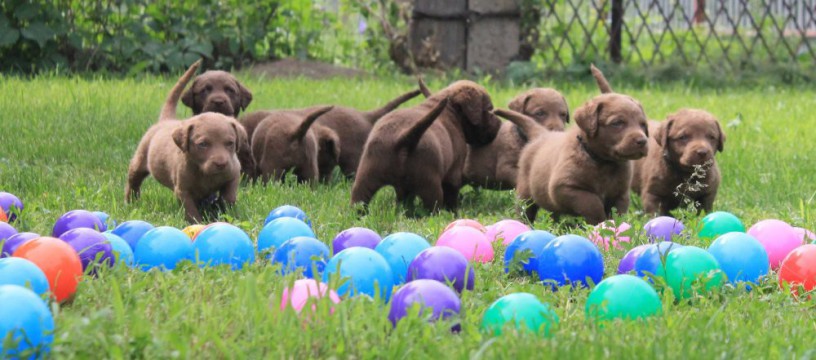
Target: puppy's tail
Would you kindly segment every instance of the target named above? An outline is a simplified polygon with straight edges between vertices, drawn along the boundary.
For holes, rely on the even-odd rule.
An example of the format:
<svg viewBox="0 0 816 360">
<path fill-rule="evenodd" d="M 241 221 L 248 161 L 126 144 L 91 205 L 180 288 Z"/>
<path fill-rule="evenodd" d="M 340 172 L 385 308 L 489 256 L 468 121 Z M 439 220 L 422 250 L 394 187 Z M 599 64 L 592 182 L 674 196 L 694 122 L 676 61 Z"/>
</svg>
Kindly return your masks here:
<svg viewBox="0 0 816 360">
<path fill-rule="evenodd" d="M 519 127 L 524 133 L 528 139 L 534 139 L 548 130 L 538 123 L 533 119 L 521 113 L 511 110 L 499 109 L 495 109 L 494 114 L 510 121 Z"/>
<path fill-rule="evenodd" d="M 421 138 L 426 131 L 433 123 L 445 108 L 448 102 L 448 98 L 444 98 L 427 114 L 416 123 L 404 131 L 398 136 L 398 140 L 396 144 L 396 150 L 400 150 L 405 149 L 411 152 L 415 150 Z"/>
<path fill-rule="evenodd" d="M 371 123 L 373 124 L 383 116 L 392 111 L 404 103 L 420 94 L 420 90 L 414 90 L 403 94 L 389 102 L 381 108 L 369 111 L 363 113 L 364 117 Z"/>
<path fill-rule="evenodd" d="M 596 81 L 597 85 L 602 94 L 610 93 L 614 92 L 604 75 L 598 68 L 591 64 L 590 67 L 591 72 Z"/>
<path fill-rule="evenodd" d="M 417 77 L 418 83 L 418 87 L 421 92 L 426 99 L 431 97 L 433 95 L 431 91 L 427 86 L 424 81 L 421 77 Z"/>
<path fill-rule="evenodd" d="M 159 121 L 168 120 L 175 120 L 176 116 L 177 104 L 187 84 L 194 75 L 201 64 L 202 60 L 198 60 L 189 67 L 186 71 L 179 79 L 169 93 L 165 103 L 162 108 L 159 119 Z"/>
<path fill-rule="evenodd" d="M 296 141 L 303 139 L 312 125 L 319 117 L 328 112 L 334 108 L 334 106 L 325 106 L 318 109 L 308 114 L 298 128 L 295 133 L 292 134 L 292 139 Z"/>
</svg>

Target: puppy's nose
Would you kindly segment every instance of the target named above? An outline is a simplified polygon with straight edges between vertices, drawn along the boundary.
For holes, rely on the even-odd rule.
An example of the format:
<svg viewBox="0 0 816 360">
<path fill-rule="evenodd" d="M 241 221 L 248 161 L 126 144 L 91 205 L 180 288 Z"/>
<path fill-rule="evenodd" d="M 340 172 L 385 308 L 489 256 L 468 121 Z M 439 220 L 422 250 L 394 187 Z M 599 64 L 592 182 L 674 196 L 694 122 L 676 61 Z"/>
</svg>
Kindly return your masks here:
<svg viewBox="0 0 816 360">
<path fill-rule="evenodd" d="M 227 167 L 228 162 L 225 160 L 223 161 L 214 161 L 214 165 L 215 165 L 217 169 L 222 170 Z"/>
<path fill-rule="evenodd" d="M 215 98 L 217 99 L 213 99 L 212 102 L 215 105 L 224 105 L 226 102 L 226 100 L 221 98 Z"/>
<path fill-rule="evenodd" d="M 704 148 L 702 149 L 698 149 L 695 151 L 696 155 L 700 158 L 706 158 L 709 154 L 709 150 Z"/>
<path fill-rule="evenodd" d="M 646 145 L 648 141 L 649 140 L 645 137 L 642 137 L 636 140 L 636 144 L 641 147 L 647 146 Z"/>
</svg>

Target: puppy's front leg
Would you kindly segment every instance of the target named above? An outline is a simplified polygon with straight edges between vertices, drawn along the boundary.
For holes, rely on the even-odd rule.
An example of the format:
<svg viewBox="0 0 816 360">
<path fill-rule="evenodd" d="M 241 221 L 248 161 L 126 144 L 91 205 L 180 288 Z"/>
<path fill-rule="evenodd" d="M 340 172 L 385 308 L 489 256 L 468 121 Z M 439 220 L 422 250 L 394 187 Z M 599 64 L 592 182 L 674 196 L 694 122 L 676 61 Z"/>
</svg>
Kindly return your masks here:
<svg viewBox="0 0 816 360">
<path fill-rule="evenodd" d="M 564 186 L 556 189 L 555 196 L 556 203 L 563 208 L 568 209 L 572 212 L 584 218 L 587 223 L 593 224 L 598 224 L 606 220 L 607 218 L 603 203 L 600 197 L 596 194 L 579 188 Z"/>
<path fill-rule="evenodd" d="M 236 178 L 231 181 L 221 189 L 221 198 L 225 201 L 228 206 L 234 206 L 237 200 L 237 193 L 239 186 L 240 178 Z"/>
<path fill-rule="evenodd" d="M 623 215 L 627 213 L 629 208 L 631 199 L 630 200 L 630 195 L 629 191 L 626 191 L 616 199 L 613 206 L 615 207 L 618 215 Z M 608 218 L 612 214 L 607 214 Z"/>
<path fill-rule="evenodd" d="M 701 201 L 702 209 L 705 213 L 710 213 L 713 209 L 713 204 L 715 200 L 716 196 L 716 191 L 714 192 L 710 192 L 705 195 L 702 199 Z"/>
<path fill-rule="evenodd" d="M 182 204 L 185 209 L 186 217 L 187 221 L 193 223 L 202 223 L 203 219 L 199 211 L 195 201 L 189 192 L 184 191 L 180 189 L 176 188 L 174 192 Z"/>
<path fill-rule="evenodd" d="M 641 196 L 641 198 L 643 205 L 643 210 L 645 214 L 653 214 L 668 215 L 666 209 L 668 208 L 668 204 L 665 204 L 663 200 L 660 196 L 644 191 Z"/>
</svg>

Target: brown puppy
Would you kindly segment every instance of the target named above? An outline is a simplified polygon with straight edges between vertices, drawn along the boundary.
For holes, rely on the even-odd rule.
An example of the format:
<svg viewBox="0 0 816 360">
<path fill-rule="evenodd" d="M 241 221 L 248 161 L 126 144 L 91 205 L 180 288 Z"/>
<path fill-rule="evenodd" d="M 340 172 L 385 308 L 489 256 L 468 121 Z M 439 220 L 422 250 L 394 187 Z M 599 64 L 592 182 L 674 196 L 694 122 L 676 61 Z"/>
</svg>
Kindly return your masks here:
<svg viewBox="0 0 816 360">
<path fill-rule="evenodd" d="M 335 106 L 332 111 L 319 118 L 317 124 L 333 131 L 339 141 L 335 142 L 328 147 L 321 149 L 321 159 L 332 159 L 332 154 L 322 153 L 331 149 L 339 149 L 336 162 L 320 163 L 321 173 L 321 178 L 327 180 L 331 178 L 331 172 L 335 166 L 339 165 L 342 173 L 348 177 L 353 177 L 357 170 L 366 140 L 376 121 L 384 115 L 392 111 L 403 103 L 419 95 L 418 89 L 399 96 L 382 107 L 371 111 L 361 111 L 346 107 Z M 266 111 L 261 114 L 255 112 L 248 114 L 240 119 L 250 137 L 256 126 L 272 111 Z M 277 110 L 273 112 L 288 112 L 303 117 L 321 107 L 310 107 L 303 109 Z"/>
<path fill-rule="evenodd" d="M 367 205 L 380 188 L 391 184 L 396 190 L 397 200 L 410 207 L 415 197 L 420 197 L 425 208 L 432 211 L 443 205 L 449 209 L 457 208 L 459 190 L 462 185 L 462 177 L 467 145 L 484 145 L 491 142 L 497 135 L 501 122 L 492 112 L 493 104 L 488 94 L 484 88 L 470 81 L 457 81 L 416 107 L 392 112 L 377 122 L 366 143 L 357 176 L 352 189 L 351 204 L 361 203 Z"/>
<path fill-rule="evenodd" d="M 683 109 L 668 116 L 664 122 L 650 124 L 650 128 L 654 129 L 650 143 L 648 155 L 644 158 L 634 162 L 634 173 L 631 185 L 633 191 L 640 194 L 645 212 L 665 215 L 683 204 L 683 199 L 689 199 L 699 204 L 702 210 L 708 212 L 712 210 L 720 182 L 720 172 L 714 157 L 715 153 L 723 150 L 725 136 L 716 118 L 706 111 L 693 109 Z M 700 169 L 698 173 L 701 177 L 692 177 L 696 166 Z M 692 185 L 698 181 L 702 186 Z"/>
<path fill-rule="evenodd" d="M 578 126 L 564 132 L 544 132 L 522 150 L 519 166 L 519 173 L 516 190 L 519 198 L 530 203 L 524 214 L 529 222 L 534 221 L 539 207 L 549 210 L 556 221 L 560 215 L 576 215 L 584 218 L 588 223 L 597 224 L 609 218 L 613 207 L 620 213 L 625 213 L 629 206 L 629 186 L 632 175 L 631 160 L 639 159 L 646 155 L 648 148 L 648 133 L 646 117 L 640 104 L 631 97 L 617 94 L 605 94 L 594 98 L 576 110 L 574 118 Z"/>
<path fill-rule="evenodd" d="M 182 90 L 200 65 L 200 61 L 191 66 L 172 89 L 162 109 L 159 122 L 151 127 L 142 138 L 128 168 L 128 179 L 125 191 L 127 201 L 138 198 L 143 180 L 150 174 L 165 186 L 172 189 L 185 208 L 187 221 L 198 222 L 203 221 L 198 204 L 219 193 L 218 202 L 225 202 L 231 205 L 235 203 L 240 176 L 240 167 L 236 153 L 241 146 L 246 147 L 246 135 L 242 127 L 234 119 L 221 114 L 207 112 L 183 121 L 176 120 L 176 107 Z"/>
<path fill-rule="evenodd" d="M 288 112 L 273 112 L 258 124 L 254 132 L 251 143 L 253 156 L 256 160 L 258 167 L 257 172 L 265 183 L 272 179 L 282 180 L 287 171 L 292 171 L 300 182 L 313 181 L 318 179 L 318 138 L 312 128 L 316 120 L 322 115 L 330 111 L 334 107 L 328 106 L 316 109 L 304 117 Z"/>
<path fill-rule="evenodd" d="M 244 86 L 231 74 L 224 71 L 214 70 L 210 70 L 196 77 L 191 86 L 182 96 L 182 102 L 188 107 L 192 109 L 194 115 L 206 112 L 215 112 L 237 118 L 240 112 L 246 109 L 252 100 L 252 93 Z"/>
</svg>

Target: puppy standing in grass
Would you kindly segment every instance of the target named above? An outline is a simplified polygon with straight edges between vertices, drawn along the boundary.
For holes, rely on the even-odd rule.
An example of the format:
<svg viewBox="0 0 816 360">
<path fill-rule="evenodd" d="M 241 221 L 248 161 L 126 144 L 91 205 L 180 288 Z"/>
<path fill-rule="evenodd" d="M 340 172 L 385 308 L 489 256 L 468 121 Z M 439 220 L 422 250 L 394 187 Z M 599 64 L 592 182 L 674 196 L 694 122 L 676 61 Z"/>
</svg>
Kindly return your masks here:
<svg viewBox="0 0 816 360">
<path fill-rule="evenodd" d="M 179 122 L 176 117 L 176 109 L 179 98 L 185 86 L 200 65 L 200 61 L 192 65 L 178 81 L 172 89 L 162 109 L 158 123 L 149 128 L 141 140 L 128 168 L 128 177 L 125 193 L 126 201 L 130 201 L 139 197 L 141 184 L 148 175 L 152 175 L 163 185 L 172 189 L 184 207 L 187 220 L 191 222 L 203 222 L 198 204 L 218 195 L 217 202 L 232 205 L 236 202 L 238 185 L 240 180 L 240 166 L 236 153 L 241 146 L 248 152 L 246 134 L 243 128 L 235 119 L 218 113 L 207 112 Z"/>
<path fill-rule="evenodd" d="M 621 214 L 629 210 L 629 187 L 632 175 L 631 161 L 644 157 L 648 149 L 648 133 L 646 117 L 640 104 L 631 97 L 617 94 L 605 94 L 594 98 L 576 110 L 574 118 L 577 126 L 565 132 L 544 132 L 522 151 L 516 190 L 519 198 L 529 204 L 524 214 L 529 222 L 533 222 L 540 207 L 550 211 L 556 220 L 562 215 L 574 215 L 582 217 L 589 223 L 596 224 L 609 218 L 613 207 Z"/>
</svg>

